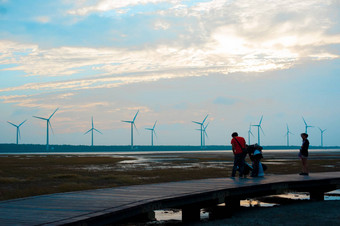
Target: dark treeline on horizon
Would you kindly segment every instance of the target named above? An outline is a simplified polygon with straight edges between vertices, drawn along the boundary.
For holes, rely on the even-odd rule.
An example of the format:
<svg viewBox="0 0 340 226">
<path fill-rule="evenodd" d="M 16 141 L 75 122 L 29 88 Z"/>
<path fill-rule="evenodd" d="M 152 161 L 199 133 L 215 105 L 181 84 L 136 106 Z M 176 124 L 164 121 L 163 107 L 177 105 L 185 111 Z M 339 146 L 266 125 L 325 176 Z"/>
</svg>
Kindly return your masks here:
<svg viewBox="0 0 340 226">
<path fill-rule="evenodd" d="M 157 146 L 139 145 L 135 146 L 133 150 L 131 150 L 131 145 L 100 145 L 96 146 L 78 145 L 50 145 L 50 150 L 46 151 L 46 145 L 38 144 L 0 144 L 0 153 L 33 152 L 89 152 L 117 152 L 121 151 L 125 152 L 129 151 L 137 151 L 135 152 L 144 151 L 187 151 L 210 150 L 231 150 L 231 145 L 206 145 L 202 150 L 200 146 L 188 145 L 155 145 Z M 278 150 L 299 149 L 301 146 L 277 146 L 273 145 L 271 146 L 263 146 L 264 150 Z M 315 146 L 310 146 L 310 149 L 340 149 L 340 146 L 329 146 L 325 147 Z"/>
</svg>

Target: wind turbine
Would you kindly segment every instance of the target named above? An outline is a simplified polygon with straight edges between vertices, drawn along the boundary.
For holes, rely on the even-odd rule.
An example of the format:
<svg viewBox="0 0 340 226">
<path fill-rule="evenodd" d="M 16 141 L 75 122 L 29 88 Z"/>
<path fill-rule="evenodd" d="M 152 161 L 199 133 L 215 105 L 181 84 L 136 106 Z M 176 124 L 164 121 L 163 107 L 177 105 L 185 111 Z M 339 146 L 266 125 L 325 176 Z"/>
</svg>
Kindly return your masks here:
<svg viewBox="0 0 340 226">
<path fill-rule="evenodd" d="M 17 128 L 16 133 L 16 144 L 18 144 L 18 139 L 20 138 L 21 140 L 20 130 L 20 126 L 24 124 L 27 120 L 24 121 L 18 125 L 16 125 L 11 122 L 7 121 L 8 123 Z"/>
<path fill-rule="evenodd" d="M 96 131 L 100 133 L 101 134 L 103 133 L 98 130 L 94 128 L 93 117 L 92 115 L 92 128 L 88 130 L 88 131 L 84 133 L 84 135 L 90 132 L 91 130 L 91 146 L 93 146 L 93 136 L 94 138 L 93 133 L 95 131 Z"/>
<path fill-rule="evenodd" d="M 200 129 L 201 139 L 201 150 L 203 147 L 203 131 L 204 123 L 206 120 L 208 116 L 207 114 L 206 116 L 202 122 L 192 121 L 192 122 L 197 124 L 200 125 Z"/>
<path fill-rule="evenodd" d="M 309 126 L 306 122 L 304 118 L 304 117 L 301 118 L 303 119 L 305 126 L 305 133 L 308 134 L 307 130 L 308 130 L 309 127 L 311 127 L 311 128 L 315 126 Z"/>
<path fill-rule="evenodd" d="M 262 121 L 263 117 L 263 116 L 262 114 L 260 121 L 258 125 L 253 125 L 251 126 L 257 127 L 258 131 L 258 145 L 260 145 L 260 128 L 263 134 L 264 134 L 263 130 L 261 126 Z"/>
<path fill-rule="evenodd" d="M 289 124 L 285 124 L 287 125 L 287 131 L 285 135 L 287 138 L 287 146 L 289 146 L 289 135 L 292 134 L 292 135 L 294 134 L 290 132 L 288 125 Z"/>
<path fill-rule="evenodd" d="M 135 120 L 139 112 L 139 110 L 138 110 L 134 117 L 132 121 L 123 121 L 121 122 L 130 123 L 131 125 L 131 149 L 133 149 L 133 127 L 135 127 L 137 131 L 137 128 L 135 124 Z"/>
<path fill-rule="evenodd" d="M 51 127 L 53 133 L 53 130 L 50 122 L 50 120 L 59 108 L 58 108 L 52 113 L 54 114 L 51 114 L 49 118 L 45 118 L 36 116 L 32 116 L 34 117 L 42 120 L 45 120 L 47 124 L 47 128 L 46 143 L 46 149 L 48 152 L 49 146 L 49 127 Z"/>
<path fill-rule="evenodd" d="M 146 130 L 150 130 L 151 132 L 151 146 L 153 146 L 154 145 L 153 138 L 154 133 L 157 137 L 155 130 L 155 127 L 157 122 L 156 120 L 152 128 L 146 128 Z"/>
<path fill-rule="evenodd" d="M 250 136 L 251 134 L 254 138 L 253 132 L 252 134 L 251 127 L 253 125 L 250 124 L 248 132 L 248 143 L 250 146 Z"/>
<path fill-rule="evenodd" d="M 327 129 L 322 130 L 320 127 L 318 127 L 321 133 L 321 147 L 323 147 L 323 134 Z"/>
</svg>

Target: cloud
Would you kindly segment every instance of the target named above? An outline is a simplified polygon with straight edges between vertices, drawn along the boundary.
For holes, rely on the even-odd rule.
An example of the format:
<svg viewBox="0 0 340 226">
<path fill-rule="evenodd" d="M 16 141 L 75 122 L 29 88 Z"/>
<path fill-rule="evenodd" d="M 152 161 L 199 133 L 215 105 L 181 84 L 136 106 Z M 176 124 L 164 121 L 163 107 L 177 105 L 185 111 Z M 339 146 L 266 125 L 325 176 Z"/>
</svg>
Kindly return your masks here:
<svg viewBox="0 0 340 226">
<path fill-rule="evenodd" d="M 156 21 L 154 25 L 154 29 L 157 30 L 165 30 L 169 29 L 170 26 L 171 25 L 165 22 L 160 21 Z"/>
<path fill-rule="evenodd" d="M 179 0 L 130 0 L 118 1 L 106 0 L 102 0 L 97 3 L 96 4 L 78 8 L 67 12 L 72 15 L 77 15 L 84 16 L 91 13 L 96 12 L 103 12 L 108 11 L 115 10 L 119 11 L 124 8 L 129 7 L 140 5 L 152 4 L 163 3 L 168 3 L 173 4 L 181 1 Z"/>
<path fill-rule="evenodd" d="M 46 82 L 33 82 L 18 86 L 1 88 L 0 92 L 27 91 L 46 92 L 118 87 L 124 85 L 168 79 L 197 76 L 208 76 L 212 74 L 227 74 L 237 72 L 263 72 L 290 68 L 303 60 L 319 60 L 340 58 L 331 46 L 340 45 L 340 34 L 331 31 L 338 26 L 338 22 L 332 20 L 334 1 L 286 1 L 282 2 L 258 0 L 249 2 L 244 0 L 232 1 L 213 0 L 185 5 L 186 1 L 169 1 L 174 6 L 160 12 L 154 12 L 155 19 L 151 21 L 151 29 L 158 29 L 158 33 L 174 32 L 177 38 L 129 47 L 88 47 L 64 46 L 46 49 L 41 48 L 38 44 L 28 44 L 0 39 L 0 64 L 4 65 L 0 71 L 23 71 L 26 76 L 47 77 Z M 85 14 L 95 11 L 119 9 L 132 5 L 159 4 L 166 1 L 160 0 L 131 0 L 113 4 L 112 1 L 100 1 L 94 5 L 80 0 L 74 13 Z M 184 22 L 180 30 L 176 28 L 174 21 Z M 43 22 L 47 18 L 40 18 Z"/>
<path fill-rule="evenodd" d="M 43 24 L 50 22 L 51 18 L 50 20 L 50 17 L 46 16 L 38 16 L 40 17 L 36 17 L 35 20 L 36 21 L 40 23 L 44 23 Z"/>
</svg>

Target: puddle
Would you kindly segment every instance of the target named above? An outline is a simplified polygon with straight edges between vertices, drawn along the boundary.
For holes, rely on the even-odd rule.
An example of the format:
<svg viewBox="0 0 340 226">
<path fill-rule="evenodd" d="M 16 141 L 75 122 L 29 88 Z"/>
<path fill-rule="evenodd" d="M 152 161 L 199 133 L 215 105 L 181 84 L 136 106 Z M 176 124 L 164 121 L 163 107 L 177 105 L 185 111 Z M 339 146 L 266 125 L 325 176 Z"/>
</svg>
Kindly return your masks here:
<svg viewBox="0 0 340 226">
<path fill-rule="evenodd" d="M 276 161 L 270 160 L 272 161 L 262 161 L 262 163 L 272 165 L 285 165 L 288 163 L 286 162 Z"/>
<path fill-rule="evenodd" d="M 167 210 L 158 210 L 154 211 L 155 213 L 156 222 L 154 221 L 149 223 L 166 223 L 169 221 L 182 221 L 182 211 L 179 209 L 169 209 Z M 200 219 L 203 220 L 208 220 L 209 218 L 209 213 L 202 209 L 201 208 L 200 215 Z"/>
<path fill-rule="evenodd" d="M 167 210 L 158 210 L 154 211 L 155 215 L 156 221 L 149 222 L 148 224 L 159 224 L 176 223 L 180 223 L 182 219 L 182 211 L 179 209 L 169 209 Z M 241 207 L 252 208 L 270 208 L 275 207 L 281 205 L 279 202 L 275 203 L 266 202 L 255 199 L 248 199 L 242 200 L 240 202 Z M 288 193 L 284 194 L 269 196 L 268 197 L 274 197 L 282 198 L 290 200 L 309 200 L 309 193 L 297 193 L 291 192 L 293 193 Z M 325 200 L 327 201 L 340 200 L 340 189 L 325 193 Z M 210 213 L 201 208 L 200 216 L 202 220 L 209 221 L 209 214 Z M 225 206 L 224 203 L 217 206 Z"/>
</svg>

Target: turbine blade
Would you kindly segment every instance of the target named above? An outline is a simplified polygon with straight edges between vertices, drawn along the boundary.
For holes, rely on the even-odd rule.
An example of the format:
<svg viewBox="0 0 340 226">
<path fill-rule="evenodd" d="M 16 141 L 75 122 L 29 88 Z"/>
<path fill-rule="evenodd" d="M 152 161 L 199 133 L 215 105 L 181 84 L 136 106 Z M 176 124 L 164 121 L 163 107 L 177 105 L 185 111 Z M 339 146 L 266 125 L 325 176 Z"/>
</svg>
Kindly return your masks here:
<svg viewBox="0 0 340 226">
<path fill-rule="evenodd" d="M 35 116 L 33 116 L 33 117 L 44 120 L 48 120 L 49 119 L 41 117 Z"/>
<path fill-rule="evenodd" d="M 204 129 L 204 135 L 208 138 L 209 138 L 207 133 Z"/>
<path fill-rule="evenodd" d="M 90 129 L 86 132 L 83 134 L 85 135 L 91 131 L 92 129 L 93 128 Z"/>
<path fill-rule="evenodd" d="M 265 134 L 261 126 L 258 127 L 261 129 L 261 130 L 263 134 L 264 136 Z"/>
<path fill-rule="evenodd" d="M 59 108 L 57 108 L 52 114 L 49 118 L 50 120 Z"/>
<path fill-rule="evenodd" d="M 157 139 L 158 139 L 158 138 L 157 134 L 155 130 L 153 130 L 153 132 L 155 135 Z"/>
<path fill-rule="evenodd" d="M 254 137 L 253 133 L 250 131 L 249 131 L 252 136 Z"/>
<path fill-rule="evenodd" d="M 19 123 L 19 127 L 24 124 L 27 120 L 24 120 L 20 125 Z"/>
<path fill-rule="evenodd" d="M 49 120 L 48 123 L 50 127 L 53 134 L 54 136 L 54 131 L 50 122 Z"/>
<path fill-rule="evenodd" d="M 18 127 L 18 126 L 8 121 L 7 120 L 8 123 L 16 127 Z"/>
<path fill-rule="evenodd" d="M 157 121 L 157 119 L 154 124 L 153 129 L 155 128 Z"/>
<path fill-rule="evenodd" d="M 94 128 L 93 120 L 93 116 L 91 117 L 92 123 L 92 128 Z"/>
<path fill-rule="evenodd" d="M 20 141 L 21 139 L 20 129 L 18 127 L 18 133 Z"/>
<path fill-rule="evenodd" d="M 204 132 L 205 131 L 209 124 L 208 122 L 207 124 L 204 128 Z"/>
<path fill-rule="evenodd" d="M 207 114 L 202 123 L 203 125 L 206 120 L 208 116 L 208 114 Z"/>
<path fill-rule="evenodd" d="M 263 115 L 262 115 L 260 120 L 259 125 L 261 125 L 263 119 Z"/>
<path fill-rule="evenodd" d="M 131 121 L 123 121 L 122 119 L 122 122 L 129 123 L 134 123 Z"/>
<path fill-rule="evenodd" d="M 305 125 L 307 126 L 307 124 L 303 116 L 302 118 L 303 120 Z"/>
<path fill-rule="evenodd" d="M 202 123 L 194 121 L 191 122 L 201 125 L 202 125 Z"/>
<path fill-rule="evenodd" d="M 140 134 L 134 122 L 133 125 L 135 128 L 138 134 L 139 136 Z"/>
<path fill-rule="evenodd" d="M 148 128 L 144 128 L 147 130 L 152 130 L 154 129 Z"/>
<path fill-rule="evenodd" d="M 104 134 L 98 130 L 94 128 L 94 130 L 100 133 L 100 134 Z"/>
<path fill-rule="evenodd" d="M 139 110 L 138 110 L 133 119 L 132 122 L 134 122 L 139 112 Z"/>
</svg>

